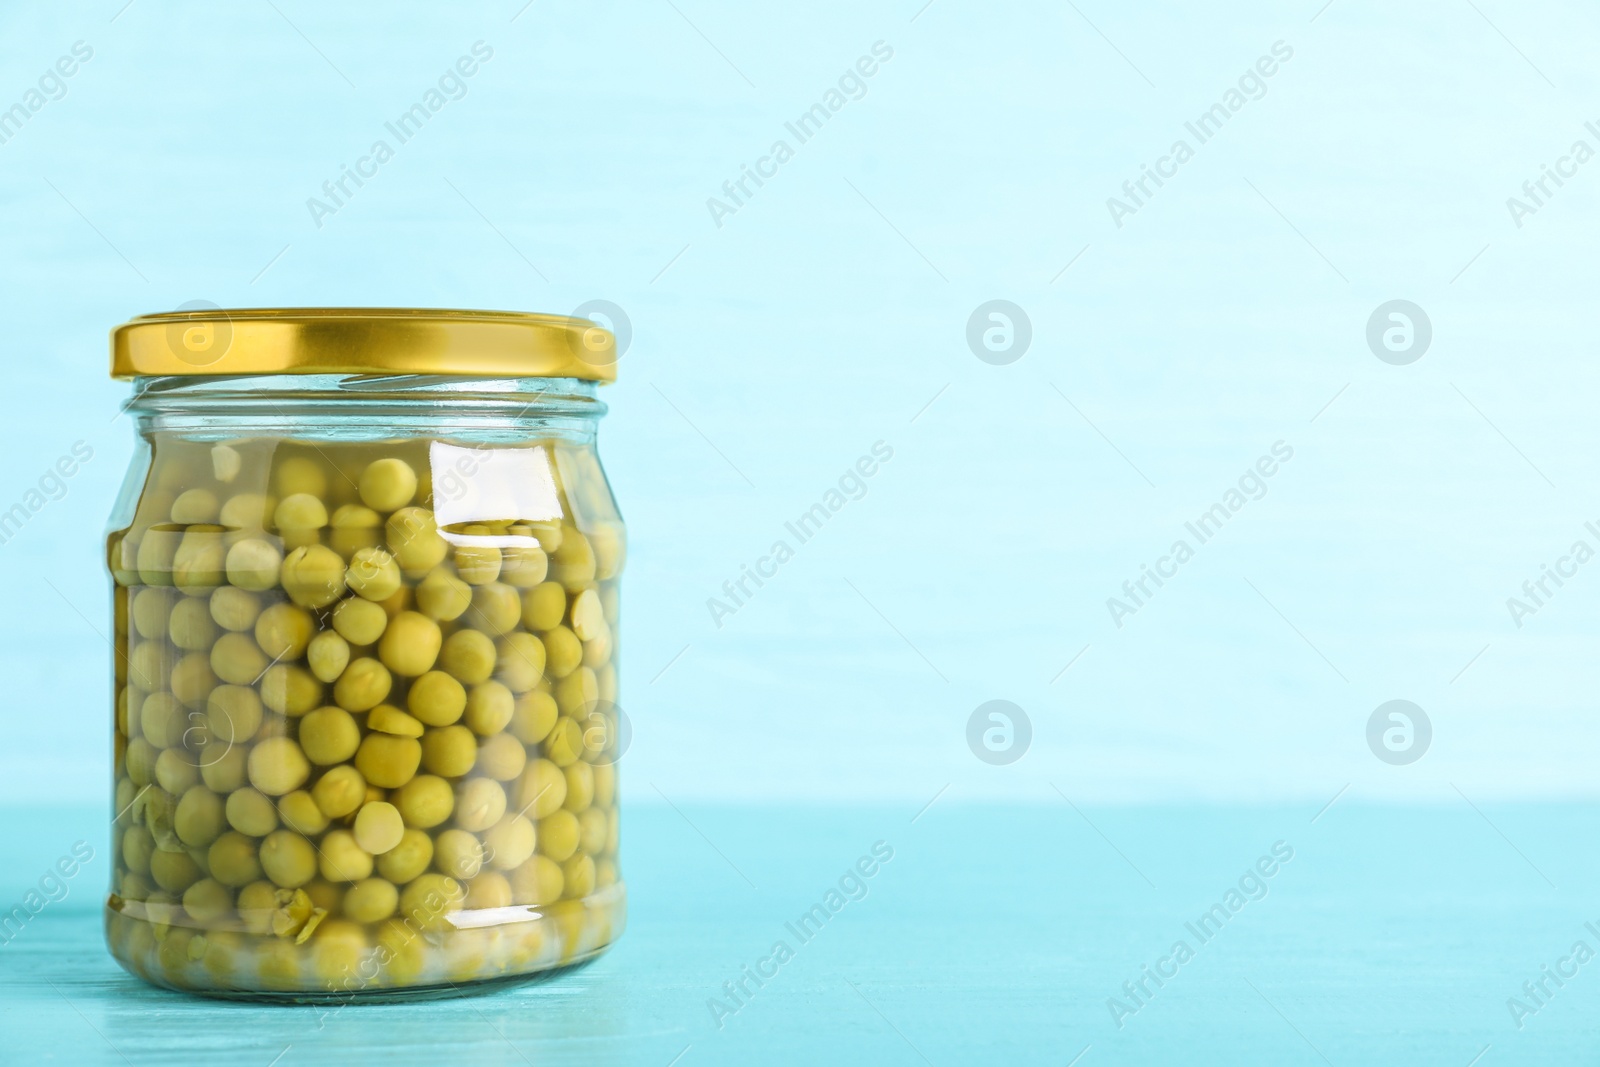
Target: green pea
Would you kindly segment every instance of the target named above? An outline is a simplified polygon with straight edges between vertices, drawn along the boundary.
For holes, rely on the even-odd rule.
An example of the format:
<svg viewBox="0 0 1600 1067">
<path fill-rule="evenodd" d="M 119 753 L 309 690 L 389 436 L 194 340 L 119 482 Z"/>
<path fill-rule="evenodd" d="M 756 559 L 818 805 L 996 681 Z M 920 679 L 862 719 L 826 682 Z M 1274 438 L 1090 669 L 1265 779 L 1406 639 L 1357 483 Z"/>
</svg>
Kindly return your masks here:
<svg viewBox="0 0 1600 1067">
<path fill-rule="evenodd" d="M 536 585 L 522 594 L 523 623 L 529 630 L 548 631 L 560 626 L 567 609 L 567 593 L 559 582 L 547 581 Z"/>
<path fill-rule="evenodd" d="M 267 877 L 277 886 L 289 889 L 300 887 L 311 881 L 317 870 L 316 853 L 310 842 L 300 835 L 288 830 L 278 830 L 268 835 L 260 845 L 259 862 Z"/>
<path fill-rule="evenodd" d="M 461 717 L 466 705 L 466 689 L 454 677 L 442 671 L 435 670 L 422 675 L 413 682 L 408 693 L 407 705 L 411 713 L 424 724 L 435 726 L 444 726 L 455 722 Z"/>
<path fill-rule="evenodd" d="M 327 706 L 308 713 L 300 720 L 298 735 L 299 744 L 312 765 L 328 766 L 343 763 L 354 755 L 361 742 L 361 732 L 353 717 L 340 707 Z"/>
<path fill-rule="evenodd" d="M 486 681 L 492 674 L 496 661 L 496 651 L 493 643 L 487 635 L 477 630 L 464 629 L 457 631 L 444 640 L 438 661 L 441 668 L 460 681 L 469 685 Z"/>
<path fill-rule="evenodd" d="M 225 567 L 227 579 L 233 586 L 246 591 L 259 592 L 271 589 L 278 584 L 283 558 L 277 547 L 267 541 L 257 538 L 248 538 L 236 542 L 227 550 Z"/>
<path fill-rule="evenodd" d="M 334 630 L 350 644 L 356 646 L 369 646 L 377 642 L 389 624 L 389 617 L 380 604 L 357 597 L 351 597 L 340 601 L 332 612 L 331 619 Z"/>
</svg>

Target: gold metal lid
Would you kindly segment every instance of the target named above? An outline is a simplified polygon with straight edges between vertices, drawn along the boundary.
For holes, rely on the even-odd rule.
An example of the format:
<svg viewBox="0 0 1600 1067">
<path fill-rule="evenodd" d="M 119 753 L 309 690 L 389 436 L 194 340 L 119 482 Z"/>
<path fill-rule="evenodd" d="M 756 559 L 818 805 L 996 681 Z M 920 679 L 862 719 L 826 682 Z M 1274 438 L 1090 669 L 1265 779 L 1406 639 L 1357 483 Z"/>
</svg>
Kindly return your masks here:
<svg viewBox="0 0 1600 1067">
<path fill-rule="evenodd" d="M 379 308 L 270 308 L 224 309 L 198 304 L 167 313 L 139 316 L 113 329 L 111 337 L 111 377 L 176 375 L 323 374 L 413 374 L 506 377 L 572 377 L 608 383 L 616 378 L 616 341 L 611 332 L 586 319 L 518 312 L 441 309 Z"/>
</svg>

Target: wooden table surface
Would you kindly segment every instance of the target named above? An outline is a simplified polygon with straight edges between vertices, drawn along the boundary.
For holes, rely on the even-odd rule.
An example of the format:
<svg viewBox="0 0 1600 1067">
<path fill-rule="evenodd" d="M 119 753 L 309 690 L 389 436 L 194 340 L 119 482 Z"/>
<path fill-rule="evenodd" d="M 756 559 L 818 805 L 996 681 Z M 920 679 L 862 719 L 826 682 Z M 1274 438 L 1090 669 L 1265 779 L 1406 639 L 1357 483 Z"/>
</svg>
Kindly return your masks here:
<svg viewBox="0 0 1600 1067">
<path fill-rule="evenodd" d="M 107 877 L 105 818 L 98 811 L 9 809 L 0 899 L 8 909 L 76 840 L 89 841 L 97 857 L 0 949 L 0 1063 L 305 1065 L 316 1064 L 852 1064 L 1439 1064 L 1453 1067 L 1600 1062 L 1600 959 L 1580 967 L 1570 954 L 1580 940 L 1600 953 L 1600 855 L 1595 807 L 1448 804 L 1388 809 L 1341 800 L 1318 816 L 1317 807 L 977 807 L 946 794 L 919 816 L 915 807 L 752 807 L 640 804 L 626 811 L 624 865 L 633 900 L 629 930 L 614 950 L 593 964 L 547 982 L 454 1001 L 336 1009 L 223 1003 L 160 991 L 120 972 L 101 945 L 100 907 Z M 806 941 L 788 927 L 879 842 L 894 854 Z M 722 988 L 782 941 L 793 955 L 735 1006 Z M 1547 993 L 1534 1002 L 1522 985 L 1543 979 Z M 1557 986 L 1540 968 L 1577 971 Z M 1510 997 L 1536 1009 L 1513 1019 Z M 1167 974 L 1158 987 L 1143 968 Z"/>
</svg>

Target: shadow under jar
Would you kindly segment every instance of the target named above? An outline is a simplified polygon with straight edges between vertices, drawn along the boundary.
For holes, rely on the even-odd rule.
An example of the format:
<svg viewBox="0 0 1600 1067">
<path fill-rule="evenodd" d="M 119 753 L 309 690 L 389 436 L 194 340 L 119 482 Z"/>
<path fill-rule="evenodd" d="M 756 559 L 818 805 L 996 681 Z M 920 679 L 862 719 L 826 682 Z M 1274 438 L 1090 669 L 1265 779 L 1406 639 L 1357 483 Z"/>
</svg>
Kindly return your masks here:
<svg viewBox="0 0 1600 1067">
<path fill-rule="evenodd" d="M 310 309 L 182 312 L 137 318 L 113 331 L 112 376 L 133 379 L 137 448 L 106 537 L 114 605 L 114 866 L 105 924 L 110 952 L 130 972 L 160 986 L 219 996 L 300 1001 L 443 996 L 549 972 L 599 955 L 624 929 L 626 896 L 618 865 L 617 758 L 626 744 L 625 719 L 617 704 L 618 582 L 625 555 L 625 528 L 595 451 L 599 383 L 614 379 L 614 339 L 589 321 L 494 312 Z"/>
</svg>

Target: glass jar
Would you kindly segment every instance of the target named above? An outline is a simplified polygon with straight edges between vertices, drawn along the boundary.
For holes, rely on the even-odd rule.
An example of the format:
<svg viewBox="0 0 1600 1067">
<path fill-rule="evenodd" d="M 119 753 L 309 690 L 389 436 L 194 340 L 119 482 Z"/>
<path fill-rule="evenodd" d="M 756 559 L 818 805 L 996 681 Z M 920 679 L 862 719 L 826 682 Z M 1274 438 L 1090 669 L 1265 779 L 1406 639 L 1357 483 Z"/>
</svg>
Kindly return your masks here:
<svg viewBox="0 0 1600 1067">
<path fill-rule="evenodd" d="M 625 529 L 596 453 L 597 384 L 615 378 L 612 335 L 584 320 L 488 312 L 320 309 L 181 312 L 135 319 L 113 331 L 112 376 L 134 379 L 137 448 L 106 537 L 114 606 L 114 869 L 105 922 L 110 951 L 128 971 L 158 985 L 225 997 L 308 1000 L 445 995 L 576 964 L 602 952 L 625 926 L 625 889 L 618 869 L 617 758 L 627 741 L 617 700 L 618 579 L 625 555 Z"/>
</svg>

